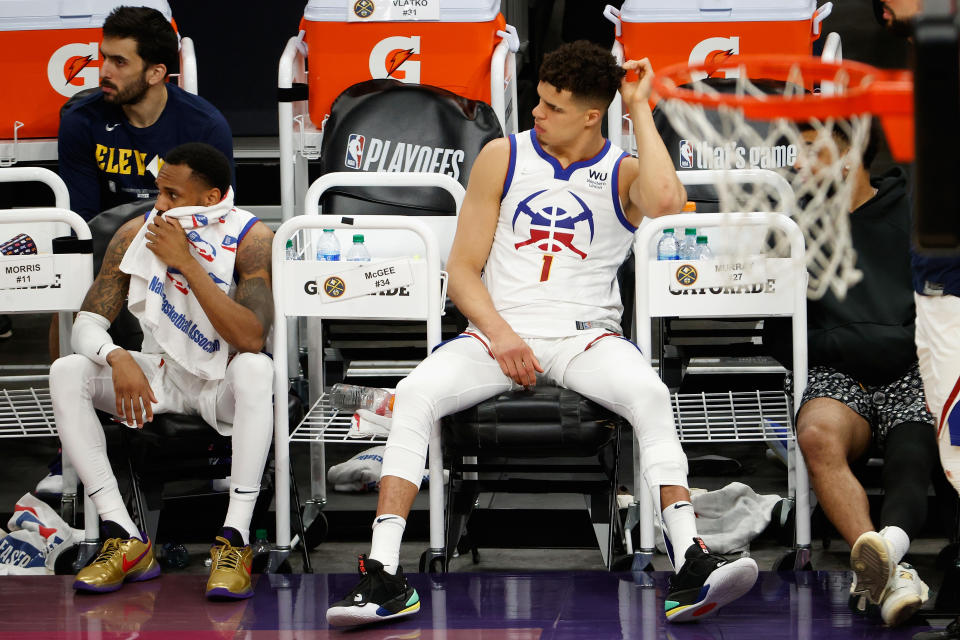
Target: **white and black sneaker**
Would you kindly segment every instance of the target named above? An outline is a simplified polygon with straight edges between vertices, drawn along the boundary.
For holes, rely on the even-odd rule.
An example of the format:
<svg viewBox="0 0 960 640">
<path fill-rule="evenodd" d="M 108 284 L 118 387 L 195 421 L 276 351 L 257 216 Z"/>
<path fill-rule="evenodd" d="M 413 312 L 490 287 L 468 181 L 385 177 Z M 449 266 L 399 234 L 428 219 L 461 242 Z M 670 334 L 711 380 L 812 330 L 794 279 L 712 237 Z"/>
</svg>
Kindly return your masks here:
<svg viewBox="0 0 960 640">
<path fill-rule="evenodd" d="M 341 627 L 361 625 L 388 620 L 413 614 L 420 610 L 420 601 L 417 591 L 410 586 L 402 572 L 402 568 L 398 568 L 396 576 L 387 573 L 380 562 L 360 555 L 358 561 L 358 571 L 363 577 L 355 588 L 343 599 L 332 604 L 328 609 L 326 615 L 327 622 L 331 625 Z"/>
<path fill-rule="evenodd" d="M 898 566 L 893 579 L 884 594 L 881 606 L 881 616 L 885 624 L 892 627 L 897 626 L 908 620 L 929 598 L 929 588 L 919 577 L 916 571 L 910 564 L 901 562 Z"/>
<path fill-rule="evenodd" d="M 889 542 L 884 539 L 881 534 L 873 531 L 868 531 L 859 536 L 851 549 L 850 556 L 851 567 L 855 573 L 856 591 L 865 593 L 872 604 L 880 604 L 887 589 L 894 577 L 897 566 L 893 558 L 893 550 Z"/>
<path fill-rule="evenodd" d="M 731 561 L 726 560 L 723 556 L 711 553 L 700 537 L 696 537 L 685 553 L 685 562 L 678 573 L 671 577 L 669 589 L 665 602 L 665 614 L 669 622 L 687 622 L 711 616 L 721 607 L 746 594 L 755 584 L 758 574 L 758 568 L 753 558 L 741 558 Z"/>
</svg>

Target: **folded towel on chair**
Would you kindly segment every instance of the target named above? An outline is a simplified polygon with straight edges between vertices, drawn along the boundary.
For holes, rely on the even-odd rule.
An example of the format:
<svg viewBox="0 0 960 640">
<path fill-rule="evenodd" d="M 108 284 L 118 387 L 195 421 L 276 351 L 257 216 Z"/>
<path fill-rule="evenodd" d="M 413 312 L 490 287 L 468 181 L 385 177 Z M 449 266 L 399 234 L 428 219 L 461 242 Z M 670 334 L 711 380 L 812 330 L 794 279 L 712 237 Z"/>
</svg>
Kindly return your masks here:
<svg viewBox="0 0 960 640">
<path fill-rule="evenodd" d="M 231 188 L 221 202 L 209 207 L 192 206 L 172 208 L 162 214 L 153 209 L 131 243 L 120 264 L 120 270 L 131 276 L 128 298 L 128 308 L 163 352 L 192 374 L 207 380 L 223 379 L 228 358 L 228 346 L 219 336 L 193 293 L 185 277 L 176 269 L 166 266 L 146 245 L 146 234 L 150 225 L 158 215 L 179 222 L 185 231 L 193 255 L 220 289 L 229 294 L 234 277 L 234 268 L 237 250 L 244 235 L 258 219 L 250 213 L 233 206 L 233 192 Z"/>
</svg>

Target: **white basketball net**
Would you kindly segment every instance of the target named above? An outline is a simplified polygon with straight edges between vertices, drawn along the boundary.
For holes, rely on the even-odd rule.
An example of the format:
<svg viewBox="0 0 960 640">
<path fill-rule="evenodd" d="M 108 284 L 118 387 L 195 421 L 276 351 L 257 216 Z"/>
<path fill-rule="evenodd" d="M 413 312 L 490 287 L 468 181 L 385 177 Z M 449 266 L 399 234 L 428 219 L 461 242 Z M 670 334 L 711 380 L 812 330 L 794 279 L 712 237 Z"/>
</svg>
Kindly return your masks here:
<svg viewBox="0 0 960 640">
<path fill-rule="evenodd" d="M 724 106 L 714 109 L 678 98 L 663 98 L 659 104 L 677 133 L 687 140 L 707 143 L 701 149 L 724 149 L 711 157 L 711 168 L 724 170 L 716 187 L 722 212 L 741 212 L 772 211 L 771 203 L 780 201 L 773 187 L 737 181 L 735 172 L 739 167 L 770 168 L 785 178 L 794 191 L 795 203 L 780 203 L 780 209 L 791 216 L 805 235 L 807 267 L 809 275 L 807 296 L 818 300 L 830 288 L 839 299 L 845 297 L 847 289 L 859 281 L 863 275 L 855 267 L 856 255 L 852 246 L 848 217 L 854 181 L 869 134 L 871 117 L 867 114 L 840 119 L 796 121 L 785 119 L 771 120 L 766 135 L 746 119 L 741 110 Z M 742 74 L 737 82 L 737 94 L 762 97 L 768 94 Z M 795 67 L 783 93 L 786 98 L 803 94 L 803 79 Z M 789 256 L 789 243 L 783 234 L 770 233 L 772 255 Z M 797 166 L 775 166 L 784 155 L 783 147 L 799 155 Z M 846 87 L 846 76 L 841 72 L 824 92 L 843 92 Z M 697 93 L 716 94 L 717 90 L 700 80 L 685 87 Z M 842 151 L 835 137 L 836 130 L 841 130 L 850 146 Z M 805 134 L 800 130 L 803 124 L 813 129 Z M 738 145 L 746 148 L 746 153 L 735 151 Z M 769 150 L 780 150 L 780 157 L 775 156 Z M 708 119 L 707 113 L 713 114 L 714 123 Z"/>
</svg>

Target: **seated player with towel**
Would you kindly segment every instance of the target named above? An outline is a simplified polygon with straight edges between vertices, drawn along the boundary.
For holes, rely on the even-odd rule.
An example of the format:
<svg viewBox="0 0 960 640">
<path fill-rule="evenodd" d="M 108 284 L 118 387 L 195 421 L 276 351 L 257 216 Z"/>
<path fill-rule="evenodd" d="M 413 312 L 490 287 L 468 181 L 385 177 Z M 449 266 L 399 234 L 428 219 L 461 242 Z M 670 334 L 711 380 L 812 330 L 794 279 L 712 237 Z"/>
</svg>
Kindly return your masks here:
<svg viewBox="0 0 960 640">
<path fill-rule="evenodd" d="M 101 270 L 86 296 L 73 329 L 72 345 L 76 353 L 59 359 L 51 367 L 50 382 L 55 418 L 62 443 L 101 519 L 103 544 L 98 557 L 75 576 L 74 589 L 101 593 L 117 590 L 126 582 L 150 579 L 160 574 L 151 541 L 137 529 L 125 507 L 107 456 L 105 438 L 95 408 L 116 416 L 128 426 L 149 429 L 153 414 L 170 412 L 200 415 L 214 430 L 233 436 L 230 499 L 224 527 L 211 550 L 213 563 L 205 594 L 212 598 L 246 598 L 252 596 L 249 528 L 272 435 L 273 366 L 269 357 L 261 352 L 273 320 L 271 285 L 271 231 L 253 215 L 233 205 L 230 163 L 218 149 L 203 143 L 188 143 L 170 150 L 156 180 L 159 194 L 154 210 L 121 226 L 110 242 Z M 141 352 L 129 352 L 113 343 L 107 330 L 129 294 L 129 308 L 145 329 Z"/>
</svg>

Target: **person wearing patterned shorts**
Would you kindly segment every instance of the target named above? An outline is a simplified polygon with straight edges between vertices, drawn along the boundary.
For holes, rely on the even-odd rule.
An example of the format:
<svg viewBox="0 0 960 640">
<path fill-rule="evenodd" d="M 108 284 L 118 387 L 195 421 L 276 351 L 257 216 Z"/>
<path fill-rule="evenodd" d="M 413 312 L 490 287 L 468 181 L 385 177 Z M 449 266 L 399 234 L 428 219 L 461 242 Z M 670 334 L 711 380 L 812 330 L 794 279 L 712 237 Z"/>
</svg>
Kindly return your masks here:
<svg viewBox="0 0 960 640">
<path fill-rule="evenodd" d="M 863 153 L 861 166 L 844 169 L 854 171 L 850 221 L 852 241 L 863 277 L 841 301 L 831 293 L 807 305 L 808 380 L 796 416 L 797 438 L 809 472 L 811 484 L 825 513 L 851 548 L 851 566 L 856 575 L 850 604 L 860 613 L 879 608 L 883 621 L 892 626 L 907 620 L 927 599 L 928 591 L 913 567 L 901 561 L 926 518 L 927 492 L 937 456 L 933 418 L 927 409 L 914 341 L 916 317 L 910 271 L 910 206 L 904 173 L 898 168 L 872 180 L 868 170 L 877 151 L 873 134 Z M 878 532 L 872 521 L 866 493 L 850 466 L 878 449 L 882 453 L 884 498 Z M 790 369 L 783 344 L 776 345 L 776 321 L 770 322 L 773 353 Z M 801 154 L 797 164 L 812 163 L 813 172 L 831 158 L 814 157 L 812 151 Z M 839 131 L 833 137 L 842 152 L 850 146 Z M 804 134 L 810 144 L 816 134 Z"/>
</svg>

